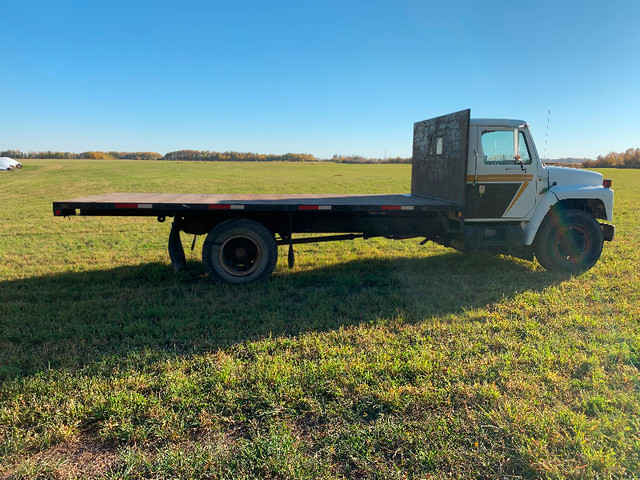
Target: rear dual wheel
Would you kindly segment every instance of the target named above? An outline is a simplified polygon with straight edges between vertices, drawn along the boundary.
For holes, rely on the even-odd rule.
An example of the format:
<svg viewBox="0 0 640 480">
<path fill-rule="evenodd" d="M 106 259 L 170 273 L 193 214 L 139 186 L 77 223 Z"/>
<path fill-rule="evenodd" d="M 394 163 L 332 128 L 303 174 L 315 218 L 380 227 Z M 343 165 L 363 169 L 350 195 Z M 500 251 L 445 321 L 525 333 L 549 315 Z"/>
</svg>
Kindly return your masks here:
<svg viewBox="0 0 640 480">
<path fill-rule="evenodd" d="M 265 281 L 270 277 L 276 265 L 278 252 L 277 247 L 273 233 L 260 223 L 246 219 L 233 219 L 221 223 L 214 227 L 208 234 L 203 246 L 202 257 L 206 271 L 214 281 L 222 280 L 232 283 L 244 283 Z"/>
<path fill-rule="evenodd" d="M 536 237 L 535 244 L 535 253 L 539 263 L 547 270 L 552 270 L 570 272 L 579 272 L 591 268 L 600 258 L 604 241 L 602 228 L 592 215 L 580 210 L 570 209 L 569 210 L 551 211 L 544 220 Z"/>
</svg>

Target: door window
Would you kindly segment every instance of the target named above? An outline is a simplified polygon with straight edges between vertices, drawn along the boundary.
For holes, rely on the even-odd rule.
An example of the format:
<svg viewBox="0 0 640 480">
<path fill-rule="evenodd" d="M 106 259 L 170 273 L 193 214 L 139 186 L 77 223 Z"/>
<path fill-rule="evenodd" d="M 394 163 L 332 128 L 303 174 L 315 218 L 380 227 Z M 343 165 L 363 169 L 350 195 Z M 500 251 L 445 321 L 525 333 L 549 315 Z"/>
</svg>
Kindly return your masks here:
<svg viewBox="0 0 640 480">
<path fill-rule="evenodd" d="M 527 165 L 532 163 L 532 158 L 529 151 L 523 132 L 519 132 L 519 155 L 521 159 L 522 163 Z"/>
<path fill-rule="evenodd" d="M 498 130 L 496 131 L 483 131 L 481 138 L 484 165 L 512 165 L 516 164 L 513 151 L 513 130 Z M 532 161 L 525 138 L 522 132 L 519 132 L 519 154 L 523 164 L 531 164 Z"/>
</svg>

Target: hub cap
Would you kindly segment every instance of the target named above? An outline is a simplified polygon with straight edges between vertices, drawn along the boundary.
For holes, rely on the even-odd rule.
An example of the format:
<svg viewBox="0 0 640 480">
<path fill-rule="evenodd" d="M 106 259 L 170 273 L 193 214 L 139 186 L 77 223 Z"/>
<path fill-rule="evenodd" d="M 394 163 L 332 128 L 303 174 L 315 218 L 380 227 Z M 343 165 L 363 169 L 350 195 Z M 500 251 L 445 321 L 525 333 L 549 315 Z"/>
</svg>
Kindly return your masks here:
<svg viewBox="0 0 640 480">
<path fill-rule="evenodd" d="M 244 236 L 235 236 L 226 240 L 221 246 L 219 253 L 219 258 L 220 264 L 225 271 L 230 274 L 236 276 L 247 276 L 254 272 L 259 266 L 263 255 L 261 247 L 251 239 Z"/>
</svg>

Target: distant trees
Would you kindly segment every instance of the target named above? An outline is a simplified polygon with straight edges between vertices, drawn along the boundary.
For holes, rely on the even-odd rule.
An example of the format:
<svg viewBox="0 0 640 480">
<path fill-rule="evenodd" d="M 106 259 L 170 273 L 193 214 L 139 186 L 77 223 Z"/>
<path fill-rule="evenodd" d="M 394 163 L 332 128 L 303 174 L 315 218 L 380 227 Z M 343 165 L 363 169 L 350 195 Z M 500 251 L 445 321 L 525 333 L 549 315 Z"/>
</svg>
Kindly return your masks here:
<svg viewBox="0 0 640 480">
<path fill-rule="evenodd" d="M 63 159 L 64 158 L 78 158 L 76 153 L 64 152 L 55 152 L 51 151 L 33 152 L 23 152 L 19 150 L 6 150 L 0 152 L 0 156 L 4 156 L 16 159 L 41 158 Z"/>
<path fill-rule="evenodd" d="M 116 159 L 146 160 L 156 160 L 162 158 L 162 154 L 155 152 L 124 152 L 110 151 L 108 152 L 83 152 L 81 155 L 91 154 L 98 155 L 97 157 L 83 157 L 86 158 Z"/>
<path fill-rule="evenodd" d="M 84 158 L 93 159 L 114 159 L 116 158 L 106 152 L 94 151 L 87 151 L 89 152 L 84 152 Z"/>
<path fill-rule="evenodd" d="M 583 167 L 599 167 L 604 168 L 608 167 L 619 168 L 640 168 L 640 148 L 632 149 L 634 148 L 629 148 L 623 153 L 612 152 L 604 156 L 598 156 L 595 161 L 589 161 L 583 162 Z"/>
<path fill-rule="evenodd" d="M 223 152 L 191 150 L 181 150 L 168 153 L 164 155 L 163 160 L 204 161 L 245 161 L 268 162 L 276 161 L 287 162 L 301 162 L 322 161 L 311 154 L 299 153 L 288 153 L 280 155 L 270 154 L 245 153 L 229 151 Z M 411 158 L 405 158 L 399 157 L 382 159 L 368 158 L 356 155 L 345 156 L 341 155 L 332 155 L 334 156 L 326 161 L 341 163 L 411 163 Z"/>
<path fill-rule="evenodd" d="M 412 159 L 410 158 L 397 157 L 381 159 L 377 158 L 368 158 L 356 155 L 346 156 L 338 155 L 334 155 L 330 160 L 333 162 L 342 163 L 404 163 L 411 163 Z"/>
<path fill-rule="evenodd" d="M 296 153 L 287 153 L 282 155 L 268 154 L 246 153 L 228 151 L 224 152 L 189 150 L 180 150 L 165 154 L 161 159 L 165 160 L 198 161 L 254 161 L 267 162 L 278 161 L 303 162 L 316 161 L 316 159 L 312 154 Z"/>
<path fill-rule="evenodd" d="M 97 159 L 112 160 L 117 159 L 150 160 L 195 161 L 276 162 L 304 162 L 323 161 L 311 154 L 301 153 L 269 154 L 248 153 L 228 151 L 223 152 L 194 150 L 182 150 L 170 152 L 164 155 L 156 152 L 130 152 L 108 151 L 88 151 L 79 153 L 52 151 L 23 152 L 19 150 L 0 151 L 0 156 L 5 156 L 17 159 Z M 375 158 L 368 158 L 356 155 L 345 156 L 341 155 L 333 155 L 333 157 L 325 160 L 340 163 L 411 163 L 411 158 L 396 157 L 383 159 Z"/>
<path fill-rule="evenodd" d="M 88 159 L 122 159 L 145 160 L 156 160 L 162 158 L 162 154 L 155 152 L 121 152 L 111 151 L 107 152 L 99 151 L 90 151 L 79 153 L 51 151 L 25 152 L 18 150 L 6 150 L 0 152 L 0 156 L 5 156 L 16 159 Z"/>
</svg>

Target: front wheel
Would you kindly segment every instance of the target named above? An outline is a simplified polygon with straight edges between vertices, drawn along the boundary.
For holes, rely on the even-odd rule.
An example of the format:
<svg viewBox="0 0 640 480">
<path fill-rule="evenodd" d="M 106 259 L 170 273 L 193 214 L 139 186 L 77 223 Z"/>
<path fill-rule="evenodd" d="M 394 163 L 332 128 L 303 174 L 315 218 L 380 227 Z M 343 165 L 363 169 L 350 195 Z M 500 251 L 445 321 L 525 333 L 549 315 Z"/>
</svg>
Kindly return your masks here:
<svg viewBox="0 0 640 480">
<path fill-rule="evenodd" d="M 267 280 L 275 268 L 278 253 L 274 235 L 262 224 L 252 220 L 244 219 L 233 219 L 221 223 L 213 228 L 207 236 L 203 245 L 202 257 L 205 268 L 213 281 L 222 280 L 232 283 L 240 283 L 259 282 Z"/>
<path fill-rule="evenodd" d="M 539 263 L 547 270 L 552 270 L 570 272 L 577 272 L 589 269 L 597 262 L 601 254 L 604 240 L 601 225 L 589 214 L 580 210 L 571 209 L 562 211 L 550 212 L 544 220 L 536 237 L 535 244 L 535 253 Z"/>
</svg>

